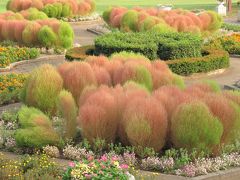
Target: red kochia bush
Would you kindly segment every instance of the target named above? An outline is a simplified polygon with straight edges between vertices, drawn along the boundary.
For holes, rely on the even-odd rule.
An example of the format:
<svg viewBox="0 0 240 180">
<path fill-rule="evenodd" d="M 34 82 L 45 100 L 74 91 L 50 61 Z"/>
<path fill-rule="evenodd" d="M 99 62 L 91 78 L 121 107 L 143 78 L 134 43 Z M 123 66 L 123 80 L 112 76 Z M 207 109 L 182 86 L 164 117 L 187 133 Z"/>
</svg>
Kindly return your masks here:
<svg viewBox="0 0 240 180">
<path fill-rule="evenodd" d="M 91 142 L 95 142 L 93 141 L 97 138 L 107 140 L 105 141 L 109 143 L 115 141 L 118 124 L 117 119 L 117 104 L 115 99 L 113 95 L 108 91 L 110 90 L 105 88 L 101 89 L 100 87 L 100 89 L 88 97 L 84 104 L 80 107 L 79 112 L 79 124 L 82 129 L 83 137 L 88 139 Z"/>
<path fill-rule="evenodd" d="M 151 97 L 150 98 L 138 97 L 128 103 L 123 115 L 123 122 L 128 141 L 134 146 L 149 147 L 153 148 L 157 153 L 164 146 L 166 138 L 167 128 L 167 115 L 166 111 L 162 105 L 155 99 Z"/>
<path fill-rule="evenodd" d="M 88 63 L 84 62 L 75 62 L 72 66 L 71 65 L 63 75 L 64 84 L 65 88 L 71 92 L 76 102 L 78 103 L 79 99 L 83 89 L 87 86 L 90 85 L 95 85 L 96 83 L 96 79 L 93 71 L 91 67 Z"/>
</svg>

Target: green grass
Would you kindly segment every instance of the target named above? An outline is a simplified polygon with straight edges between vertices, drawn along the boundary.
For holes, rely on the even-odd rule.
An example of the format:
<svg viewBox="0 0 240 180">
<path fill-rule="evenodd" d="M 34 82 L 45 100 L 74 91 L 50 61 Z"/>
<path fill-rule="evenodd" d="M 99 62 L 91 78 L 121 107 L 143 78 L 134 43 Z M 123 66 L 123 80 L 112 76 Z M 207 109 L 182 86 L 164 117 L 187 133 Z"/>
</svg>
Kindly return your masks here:
<svg viewBox="0 0 240 180">
<path fill-rule="evenodd" d="M 191 0 L 95 0 L 97 4 L 97 11 L 101 13 L 102 12 L 111 5 L 112 6 L 124 6 L 128 7 L 139 6 L 149 7 L 150 6 L 155 6 L 158 4 L 170 4 L 175 5 L 173 6 L 177 8 L 192 9 L 209 9 L 214 10 L 216 6 L 216 0 L 203 0 L 199 1 Z M 6 10 L 5 7 L 7 3 L 8 0 L 0 0 L 0 12 L 2 12 Z M 233 0 L 234 3 L 238 2 L 236 1 L 238 0 Z"/>
</svg>

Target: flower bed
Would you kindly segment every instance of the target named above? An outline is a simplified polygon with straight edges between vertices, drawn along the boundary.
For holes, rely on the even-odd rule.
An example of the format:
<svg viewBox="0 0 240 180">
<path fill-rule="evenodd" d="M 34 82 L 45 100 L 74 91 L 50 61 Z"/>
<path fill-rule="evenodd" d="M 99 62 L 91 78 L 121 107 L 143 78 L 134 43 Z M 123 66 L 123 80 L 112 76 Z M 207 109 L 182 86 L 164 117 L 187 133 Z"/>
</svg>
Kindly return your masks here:
<svg viewBox="0 0 240 180">
<path fill-rule="evenodd" d="M 7 9 L 12 11 L 17 12 L 31 8 L 35 8 L 42 11 L 48 15 L 48 17 L 60 18 L 63 17 L 69 17 L 79 15 L 88 15 L 92 13 L 95 9 L 95 4 L 94 0 L 81 0 L 80 2 L 75 0 L 64 0 L 60 1 L 56 0 L 49 1 L 43 0 L 38 0 L 37 2 L 34 0 L 30 0 L 26 2 L 25 1 L 17 0 L 9 0 L 7 7 Z"/>
<path fill-rule="evenodd" d="M 198 33 L 207 34 L 213 32 L 217 30 L 221 27 L 222 22 L 222 18 L 216 13 L 212 11 L 206 11 L 196 14 L 188 10 L 176 9 L 168 11 L 164 10 L 160 10 L 156 8 L 146 8 L 146 9 L 138 7 L 131 9 L 130 10 L 124 7 L 113 7 L 106 10 L 103 14 L 104 19 L 111 27 L 118 28 L 122 31 L 128 32 L 131 31 L 135 32 L 140 31 L 144 31 L 153 30 L 161 32 L 171 31 L 186 32 Z"/>
<path fill-rule="evenodd" d="M 21 74 L 8 74 L 6 75 L 0 75 L 0 105 L 6 104 L 9 103 L 18 102 L 19 100 L 21 89 L 23 88 L 25 80 L 27 79 L 27 75 Z"/>
<path fill-rule="evenodd" d="M 8 66 L 12 63 L 24 60 L 33 59 L 38 57 L 39 55 L 40 54 L 38 49 L 34 48 L 28 48 L 22 47 L 24 48 L 14 47 L 0 47 L 0 68 L 4 68 Z"/>
</svg>

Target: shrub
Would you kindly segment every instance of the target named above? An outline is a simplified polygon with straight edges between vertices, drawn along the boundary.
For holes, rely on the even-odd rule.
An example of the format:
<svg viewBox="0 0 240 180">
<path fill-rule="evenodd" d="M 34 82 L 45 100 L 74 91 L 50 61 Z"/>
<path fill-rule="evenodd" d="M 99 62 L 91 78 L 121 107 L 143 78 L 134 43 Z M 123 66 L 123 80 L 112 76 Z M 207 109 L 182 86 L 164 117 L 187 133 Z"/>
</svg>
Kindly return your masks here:
<svg viewBox="0 0 240 180">
<path fill-rule="evenodd" d="M 237 117 L 238 115 L 233 106 L 234 106 L 228 99 L 221 95 L 210 94 L 206 96 L 204 101 L 205 101 L 210 110 L 214 116 L 215 116 L 219 119 L 223 126 L 223 134 L 221 138 L 221 142 L 225 144 L 227 144 L 230 142 L 234 142 L 234 140 L 229 137 L 231 133 L 231 131 L 233 131 L 235 121 L 240 118 Z"/>
<path fill-rule="evenodd" d="M 165 60 L 169 60 L 181 58 L 193 57 L 197 57 L 201 56 L 201 44 L 202 42 L 200 37 L 198 36 L 187 34 L 170 32 L 166 33 L 147 32 L 143 33 L 124 33 L 119 32 L 115 33 L 112 33 L 99 37 L 95 39 L 95 49 L 96 53 L 100 54 L 104 54 L 108 56 L 116 52 L 126 51 L 131 52 L 140 53 L 145 56 L 152 60 L 159 58 Z M 147 41 L 149 43 L 144 43 Z"/>
<path fill-rule="evenodd" d="M 49 48 L 54 47 L 54 44 L 55 46 L 57 40 L 57 36 L 50 27 L 49 27 L 45 25 L 46 26 L 43 26 L 40 30 L 38 34 L 38 39 L 41 44 L 45 47 Z"/>
<path fill-rule="evenodd" d="M 223 22 L 221 28 L 231 31 L 238 32 L 240 31 L 240 26 L 236 24 L 224 23 Z"/>
<path fill-rule="evenodd" d="M 64 120 L 64 138 L 68 138 L 69 139 L 74 138 L 76 134 L 77 123 L 77 109 L 75 101 L 71 93 L 68 92 L 64 90 L 62 90 L 59 95 L 57 102 L 57 105 L 58 113 Z"/>
<path fill-rule="evenodd" d="M 123 122 L 125 131 L 129 142 L 134 146 L 149 147 L 153 148 L 157 153 L 164 146 L 165 142 L 166 135 L 167 129 L 167 115 L 166 111 L 162 105 L 158 101 L 153 98 L 146 98 L 138 97 L 127 103 L 127 106 L 124 112 L 123 117 Z"/>
<path fill-rule="evenodd" d="M 46 155 L 50 157 L 59 158 L 60 157 L 60 153 L 58 148 L 54 146 L 50 146 L 48 145 L 44 147 L 43 146 L 43 151 Z"/>
<path fill-rule="evenodd" d="M 129 11 L 123 15 L 121 22 L 121 29 L 126 32 L 132 31 L 136 31 L 137 30 L 136 28 L 138 19 L 138 15 L 136 11 L 132 10 L 130 11 Z"/>
<path fill-rule="evenodd" d="M 25 95 L 24 102 L 28 105 L 30 105 L 40 109 L 41 110 L 48 113 L 53 114 L 56 112 L 56 102 L 57 96 L 60 92 L 62 88 L 63 84 L 63 81 L 61 77 L 54 67 L 51 66 L 46 64 L 36 69 L 31 74 L 25 86 Z"/>
<path fill-rule="evenodd" d="M 35 22 L 31 22 L 30 24 L 29 22 L 23 31 L 22 34 L 22 39 L 25 44 L 30 46 L 36 44 L 37 42 L 37 35 L 41 27 L 41 25 Z"/>
<path fill-rule="evenodd" d="M 39 110 L 35 108 L 29 108 L 25 106 L 21 108 L 18 113 L 19 121 L 21 128 L 29 128 L 41 126 L 46 128 L 50 128 L 51 127 L 51 123 L 47 116 Z"/>
<path fill-rule="evenodd" d="M 211 113 L 208 108 L 204 103 L 197 101 L 186 104 L 183 104 L 178 107 L 174 114 L 172 118 L 171 125 L 171 139 L 175 147 L 180 148 L 186 148 L 190 150 L 195 149 L 200 150 L 213 150 L 214 146 L 219 145 L 220 141 L 223 131 L 223 127 L 218 118 L 214 117 Z"/>
<path fill-rule="evenodd" d="M 90 65 L 84 62 L 75 62 L 67 69 L 66 73 L 64 73 L 63 77 L 64 83 L 64 87 L 71 92 L 78 105 L 79 103 L 79 99 L 82 92 L 85 87 L 91 85 L 96 85 L 96 79 L 93 71 Z"/>
<path fill-rule="evenodd" d="M 167 63 L 169 67 L 172 71 L 173 72 L 180 75 L 189 75 L 194 73 L 207 72 L 212 71 L 217 69 L 221 69 L 229 67 L 229 55 L 226 51 L 220 50 L 207 50 L 205 49 L 204 51 L 206 55 L 202 56 L 204 57 L 190 58 L 185 58 L 171 61 L 167 61 Z"/>
<path fill-rule="evenodd" d="M 60 46 L 64 48 L 69 48 L 71 47 L 73 43 L 74 33 L 71 27 L 68 23 L 64 22 L 61 22 L 60 25 L 58 32 L 58 34 L 60 42 Z"/>
<path fill-rule="evenodd" d="M 24 129 L 19 129 L 16 131 L 15 138 L 18 146 L 23 147 L 37 148 L 41 148 L 47 145 L 58 145 L 59 143 L 59 138 L 57 134 L 52 130 L 54 129 L 50 129 L 42 127 L 32 127 L 34 128 Z"/>
<path fill-rule="evenodd" d="M 102 87 L 86 99 L 84 104 L 80 107 L 79 112 L 79 123 L 82 130 L 83 137 L 87 139 L 89 141 L 93 143 L 95 139 L 99 139 L 104 140 L 109 143 L 115 141 L 117 130 L 118 125 L 117 118 L 117 104 L 115 99 L 113 95 L 108 91 L 112 91 L 106 87 Z"/>
</svg>

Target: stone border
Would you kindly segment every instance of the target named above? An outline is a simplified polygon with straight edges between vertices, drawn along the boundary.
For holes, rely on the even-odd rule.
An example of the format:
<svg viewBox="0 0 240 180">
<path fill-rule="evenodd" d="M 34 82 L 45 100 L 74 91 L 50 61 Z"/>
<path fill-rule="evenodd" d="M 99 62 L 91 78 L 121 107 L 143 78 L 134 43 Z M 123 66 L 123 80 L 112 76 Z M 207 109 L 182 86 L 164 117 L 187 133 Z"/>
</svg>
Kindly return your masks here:
<svg viewBox="0 0 240 180">
<path fill-rule="evenodd" d="M 196 73 L 186 76 L 181 76 L 186 80 L 198 78 L 202 78 L 211 76 L 216 75 L 222 74 L 228 70 L 228 68 L 224 69 L 218 69 L 213 71 L 200 73 Z"/>
<path fill-rule="evenodd" d="M 190 180 L 188 179 L 197 180 L 220 180 L 224 179 L 229 180 L 239 180 L 240 174 L 240 167 L 235 168 L 230 169 L 226 170 L 220 171 L 214 173 L 210 173 L 206 175 L 199 176 L 190 178 L 188 177 L 179 176 L 175 175 L 158 173 L 154 172 L 139 170 L 137 174 L 138 178 L 140 176 L 145 176 L 151 178 L 151 180 Z M 12 160 L 20 158 L 21 155 L 14 154 L 16 153 L 1 151 L 0 149 L 0 153 L 2 153 L 6 158 L 4 159 L 12 159 Z M 58 164 L 63 167 L 66 167 L 70 161 L 70 160 L 56 158 L 52 158 L 52 160 L 56 162 Z"/>
<path fill-rule="evenodd" d="M 65 55 L 45 55 L 34 59 L 24 60 L 12 63 L 8 66 L 4 68 L 0 68 L 0 73 L 2 72 L 6 72 L 10 71 L 16 67 L 17 66 L 24 64 L 32 63 L 42 61 L 46 61 L 52 59 L 52 58 L 65 57 Z"/>
<path fill-rule="evenodd" d="M 67 22 L 71 25 L 90 25 L 98 23 L 103 22 L 102 18 L 100 17 L 96 18 L 98 19 L 90 20 L 83 21 L 71 22 Z"/>
</svg>

